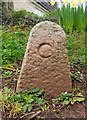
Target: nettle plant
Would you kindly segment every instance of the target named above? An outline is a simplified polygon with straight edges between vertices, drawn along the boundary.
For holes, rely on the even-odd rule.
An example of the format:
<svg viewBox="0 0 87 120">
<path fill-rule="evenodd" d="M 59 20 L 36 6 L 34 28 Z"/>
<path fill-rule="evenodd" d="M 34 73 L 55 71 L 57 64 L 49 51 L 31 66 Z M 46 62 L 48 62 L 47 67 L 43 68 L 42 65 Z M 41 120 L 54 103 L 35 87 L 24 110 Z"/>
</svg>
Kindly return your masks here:
<svg viewBox="0 0 87 120">
<path fill-rule="evenodd" d="M 50 15 L 57 16 L 58 22 L 66 31 L 67 32 L 72 32 L 73 30 L 77 30 L 78 32 L 82 32 L 87 29 L 87 10 L 85 6 L 85 4 L 86 0 L 62 0 L 62 2 L 61 4 L 61 0 L 51 0 L 50 4 L 53 5 L 55 4 L 55 1 L 58 2 L 58 6 L 59 5 L 57 10 L 53 11 L 52 12 Z"/>
</svg>

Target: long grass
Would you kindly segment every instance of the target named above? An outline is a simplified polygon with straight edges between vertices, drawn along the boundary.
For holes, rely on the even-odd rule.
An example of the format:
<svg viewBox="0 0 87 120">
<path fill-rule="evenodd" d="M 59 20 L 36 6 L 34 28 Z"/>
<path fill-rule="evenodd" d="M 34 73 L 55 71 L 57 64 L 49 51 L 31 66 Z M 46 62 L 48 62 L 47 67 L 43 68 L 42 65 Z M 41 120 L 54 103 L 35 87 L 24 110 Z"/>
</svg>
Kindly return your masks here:
<svg viewBox="0 0 87 120">
<path fill-rule="evenodd" d="M 56 19 L 57 23 L 63 27 L 66 32 L 73 32 L 75 30 L 79 31 L 77 32 L 82 32 L 86 30 L 87 30 L 87 10 L 86 8 L 84 12 L 84 10 L 82 6 L 81 6 L 77 8 L 70 8 L 69 4 L 67 7 L 62 7 L 60 10 L 60 8 L 51 12 L 48 13 L 44 16 L 48 18 L 52 18 Z"/>
</svg>

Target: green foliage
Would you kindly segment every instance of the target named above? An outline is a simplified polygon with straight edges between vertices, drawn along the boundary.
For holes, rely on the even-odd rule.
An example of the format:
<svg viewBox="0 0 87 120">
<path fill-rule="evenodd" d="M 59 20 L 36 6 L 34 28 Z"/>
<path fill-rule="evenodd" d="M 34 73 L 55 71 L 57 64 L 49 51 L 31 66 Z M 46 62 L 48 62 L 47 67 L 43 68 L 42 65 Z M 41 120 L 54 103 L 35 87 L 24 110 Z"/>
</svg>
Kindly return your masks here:
<svg viewBox="0 0 87 120">
<path fill-rule="evenodd" d="M 83 8 L 82 7 L 78 7 L 78 10 L 76 10 L 73 12 L 74 18 L 74 22 L 73 27 L 77 29 L 77 30 L 81 32 L 85 30 L 86 30 L 86 25 L 87 21 L 86 23 L 85 15 L 87 14 L 87 11 L 83 11 Z"/>
<path fill-rule="evenodd" d="M 62 93 L 58 98 L 54 99 L 53 100 L 54 103 L 57 102 L 61 103 L 63 105 L 68 105 L 72 100 L 72 94 L 70 93 Z"/>
<path fill-rule="evenodd" d="M 75 72 L 76 73 L 72 72 L 71 71 L 71 76 L 72 82 L 77 82 L 75 81 L 81 82 L 83 79 L 84 74 L 83 74 L 79 71 Z"/>
<path fill-rule="evenodd" d="M 41 106 L 42 111 L 45 111 L 49 109 L 49 106 L 45 104 L 46 105 Z"/>
<path fill-rule="evenodd" d="M 60 94 L 58 98 L 53 99 L 54 104 L 55 103 L 59 103 L 63 105 L 73 104 L 77 102 L 82 102 L 86 99 L 85 98 L 81 93 L 79 93 L 75 95 L 74 94 L 65 92 L 65 93 Z"/>
<path fill-rule="evenodd" d="M 87 13 L 87 10 L 84 11 L 82 6 L 78 7 L 78 9 L 76 8 L 70 8 L 69 4 L 67 7 L 63 7 L 60 9 L 55 10 L 50 12 L 51 13 L 47 13 L 46 17 L 49 18 L 54 18 L 58 24 L 62 26 L 65 30 L 66 32 L 70 32 L 70 34 L 73 30 L 77 30 L 79 32 L 85 31 L 87 28 L 87 21 L 86 17 Z"/>
<path fill-rule="evenodd" d="M 27 12 L 26 16 L 25 17 L 24 23 L 23 24 L 24 26 L 28 26 L 32 27 L 38 23 L 42 21 L 43 21 L 44 18 L 37 15 L 33 13 Z"/>
<path fill-rule="evenodd" d="M 28 31 L 24 30 L 21 29 L 16 27 L 15 25 L 14 27 L 13 27 L 9 29 L 10 28 L 6 29 L 8 28 L 3 28 L 2 33 L 2 63 L 3 65 L 12 63 L 17 60 L 22 59 L 23 59 L 23 57 L 24 55 L 27 42 L 28 41 L 29 33 Z"/>
<path fill-rule="evenodd" d="M 2 108 L 3 112 L 10 114 L 9 115 L 9 117 L 14 117 L 20 113 L 21 111 L 22 113 L 22 105 L 19 103 L 14 101 L 14 96 L 15 96 L 14 92 L 13 92 L 9 89 L 6 87 L 4 87 L 3 92 L 0 92 L 0 105 Z"/>
<path fill-rule="evenodd" d="M 15 101 L 17 101 L 22 104 L 23 108 L 23 111 L 25 112 L 29 112 L 33 109 L 33 105 L 34 107 L 36 103 L 36 105 L 39 104 L 37 105 L 42 104 L 45 102 L 45 101 L 43 97 L 44 95 L 44 91 L 36 88 L 33 89 L 28 91 L 21 91 L 20 93 L 16 94 L 15 99 Z"/>
<path fill-rule="evenodd" d="M 86 32 L 81 32 L 79 33 L 74 31 L 72 34 L 67 34 L 67 41 L 66 46 L 67 44 L 68 54 L 70 63 L 74 63 L 73 64 L 77 62 L 78 61 L 79 61 L 84 64 L 85 64 L 85 53 L 86 49 L 85 44 L 86 44 L 85 37 Z"/>
<path fill-rule="evenodd" d="M 11 71 L 9 71 L 3 70 L 2 73 L 3 78 L 6 78 L 11 77 L 13 72 Z"/>
<path fill-rule="evenodd" d="M 85 101 L 85 97 L 80 93 L 78 93 L 75 97 L 74 95 L 72 102 L 71 100 L 71 104 L 74 104 L 76 102 L 81 102 Z"/>
<path fill-rule="evenodd" d="M 71 77 L 72 81 L 77 81 L 77 77 L 75 73 L 71 73 Z"/>
<path fill-rule="evenodd" d="M 43 20 L 43 18 L 33 13 L 29 12 L 28 12 L 25 10 L 20 10 L 18 11 L 12 11 L 12 12 L 8 19 L 5 19 L 3 22 L 3 24 L 16 25 L 25 26 L 29 26 L 33 27 L 35 25 L 39 22 Z"/>
<path fill-rule="evenodd" d="M 11 18 L 12 16 L 11 20 L 12 18 L 12 23 L 15 24 L 16 24 L 20 25 L 24 23 L 24 20 L 27 13 L 26 10 L 21 10 L 17 11 L 13 11 L 12 14 Z"/>
<path fill-rule="evenodd" d="M 31 90 L 24 91 L 18 92 L 20 93 L 15 93 L 11 90 L 6 87 L 5 86 L 2 92 L 0 92 L 0 106 L 1 106 L 3 111 L 4 111 L 5 113 L 6 111 L 10 118 L 11 117 L 16 117 L 19 113 L 24 112 L 29 112 L 34 109 L 32 108 L 36 106 L 35 105 L 37 106 L 38 105 L 43 105 L 45 102 L 44 95 L 44 91 L 40 89 L 35 88 Z"/>
<path fill-rule="evenodd" d="M 87 30 L 87 9 L 84 11 L 82 6 L 78 7 L 78 9 L 76 8 L 70 8 L 69 4 L 67 7 L 62 7 L 61 9 L 57 9 L 53 11 L 49 12 L 45 15 L 42 17 L 39 16 L 33 13 L 28 12 L 25 10 L 13 11 L 9 17 L 9 19 L 6 19 L 3 24 L 6 23 L 4 24 L 19 25 L 28 26 L 32 27 L 37 24 L 37 23 L 45 20 L 49 20 L 57 23 L 62 26 L 65 30 L 66 32 L 70 32 L 70 33 L 75 30 L 78 30 L 76 31 L 81 32 Z"/>
</svg>

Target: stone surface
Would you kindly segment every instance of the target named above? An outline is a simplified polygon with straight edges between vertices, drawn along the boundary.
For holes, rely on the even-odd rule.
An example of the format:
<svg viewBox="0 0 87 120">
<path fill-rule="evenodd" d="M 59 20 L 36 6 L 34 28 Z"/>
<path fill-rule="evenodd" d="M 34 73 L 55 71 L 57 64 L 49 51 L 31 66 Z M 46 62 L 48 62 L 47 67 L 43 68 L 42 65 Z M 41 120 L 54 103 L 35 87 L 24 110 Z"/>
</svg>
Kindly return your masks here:
<svg viewBox="0 0 87 120">
<path fill-rule="evenodd" d="M 57 96 L 58 95 L 62 92 L 68 92 L 72 90 L 72 87 L 70 79 L 70 71 L 68 63 L 68 58 L 66 46 L 66 36 L 63 30 L 60 26 L 55 23 L 48 21 L 43 21 L 45 22 L 38 23 L 32 30 L 30 34 L 29 40 L 27 46 L 26 51 L 23 62 L 22 66 L 21 71 L 17 85 L 17 90 L 23 90 L 36 87 L 44 89 L 46 92 L 53 96 Z"/>
</svg>

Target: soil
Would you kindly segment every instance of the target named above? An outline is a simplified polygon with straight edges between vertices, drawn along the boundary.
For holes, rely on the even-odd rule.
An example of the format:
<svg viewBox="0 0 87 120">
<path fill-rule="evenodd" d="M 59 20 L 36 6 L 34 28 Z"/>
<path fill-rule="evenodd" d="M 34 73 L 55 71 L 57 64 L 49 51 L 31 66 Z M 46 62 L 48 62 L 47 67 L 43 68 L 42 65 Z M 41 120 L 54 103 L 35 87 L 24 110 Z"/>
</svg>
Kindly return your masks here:
<svg viewBox="0 0 87 120">
<path fill-rule="evenodd" d="M 19 118 L 24 115 L 21 115 L 20 114 L 16 120 L 28 120 L 32 119 L 36 120 L 41 119 L 45 119 L 49 120 L 54 119 L 54 120 L 60 118 L 62 119 L 67 118 L 67 119 L 69 118 L 71 120 L 71 118 L 85 118 L 85 120 L 87 119 L 86 114 L 86 106 L 85 102 L 80 103 L 76 103 L 73 105 L 70 104 L 70 105 L 63 106 L 58 104 L 54 104 L 50 101 L 52 101 L 52 99 L 49 95 L 48 97 L 47 100 L 48 98 L 49 109 L 45 111 L 40 111 L 42 112 L 38 113 L 37 112 L 41 110 L 39 108 L 35 108 L 30 114 L 25 115 L 26 116 L 20 119 Z M 86 86 L 85 71 L 86 73 L 85 68 L 85 66 L 79 62 L 75 64 L 76 65 L 71 66 L 71 72 L 76 74 L 77 78 L 77 80 L 73 81 L 72 80 L 73 89 L 74 93 L 78 93 L 79 92 L 83 94 L 85 97 L 86 95 Z M 18 69 L 19 70 L 21 69 L 21 65 L 22 61 L 17 61 L 15 68 L 14 66 L 15 70 L 13 72 L 12 76 L 9 78 L 3 79 L 2 82 L 2 87 L 6 86 L 10 88 L 15 91 L 16 90 L 16 86 L 19 75 L 19 72 L 18 75 L 16 70 Z M 33 113 L 34 111 L 35 113 Z"/>
</svg>

